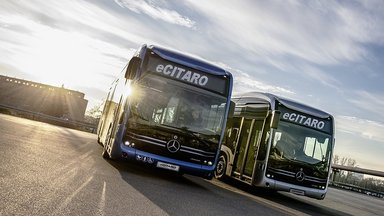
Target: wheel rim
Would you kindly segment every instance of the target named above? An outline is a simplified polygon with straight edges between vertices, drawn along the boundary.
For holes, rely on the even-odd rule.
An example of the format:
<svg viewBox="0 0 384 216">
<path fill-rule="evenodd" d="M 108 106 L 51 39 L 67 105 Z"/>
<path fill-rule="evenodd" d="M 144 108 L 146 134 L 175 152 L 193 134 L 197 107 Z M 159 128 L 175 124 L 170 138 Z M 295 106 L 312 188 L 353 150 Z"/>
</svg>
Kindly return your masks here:
<svg viewBox="0 0 384 216">
<path fill-rule="evenodd" d="M 224 157 L 222 156 L 221 156 L 218 162 L 215 172 L 215 176 L 216 178 L 220 178 L 224 175 L 226 166 L 226 162 Z"/>
</svg>

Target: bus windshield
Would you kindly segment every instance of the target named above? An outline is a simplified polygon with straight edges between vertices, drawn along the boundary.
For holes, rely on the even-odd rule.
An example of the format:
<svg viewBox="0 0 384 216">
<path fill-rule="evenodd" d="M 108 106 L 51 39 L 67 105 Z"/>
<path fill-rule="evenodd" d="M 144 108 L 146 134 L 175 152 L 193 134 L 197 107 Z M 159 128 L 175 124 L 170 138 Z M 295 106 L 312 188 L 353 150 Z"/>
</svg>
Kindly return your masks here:
<svg viewBox="0 0 384 216">
<path fill-rule="evenodd" d="M 273 141 L 270 153 L 270 158 L 279 161 L 294 161 L 305 164 L 310 165 L 315 165 L 319 167 L 323 167 L 323 171 L 325 171 L 327 167 L 330 160 L 331 154 L 331 136 L 316 130 L 312 129 L 306 127 L 285 122 L 281 121 L 276 132 L 274 134 Z"/>
<path fill-rule="evenodd" d="M 144 78 L 142 78 L 134 88 L 134 96 L 131 103 L 131 114 L 129 124 L 131 127 L 136 124 L 151 126 L 163 126 L 169 128 L 174 128 L 179 129 L 193 133 L 197 133 L 200 135 L 206 135 L 210 142 L 218 143 L 222 128 L 225 109 L 226 98 L 222 96 L 197 88 L 193 86 L 153 74 L 148 73 Z"/>
</svg>

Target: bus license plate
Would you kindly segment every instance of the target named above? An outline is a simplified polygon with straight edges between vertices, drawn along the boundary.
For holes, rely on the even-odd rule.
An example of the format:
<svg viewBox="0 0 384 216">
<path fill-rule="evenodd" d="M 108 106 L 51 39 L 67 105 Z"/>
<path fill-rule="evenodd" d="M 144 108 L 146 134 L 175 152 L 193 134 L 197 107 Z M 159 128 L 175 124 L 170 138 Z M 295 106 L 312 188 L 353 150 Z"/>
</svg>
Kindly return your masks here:
<svg viewBox="0 0 384 216">
<path fill-rule="evenodd" d="M 170 170 L 175 171 L 179 171 L 179 166 L 167 163 L 161 162 L 157 162 L 157 165 L 155 165 L 159 168 L 167 169 Z"/>
<path fill-rule="evenodd" d="M 290 189 L 290 192 L 294 194 L 304 196 L 305 194 L 305 192 L 301 190 L 295 189 Z"/>
</svg>

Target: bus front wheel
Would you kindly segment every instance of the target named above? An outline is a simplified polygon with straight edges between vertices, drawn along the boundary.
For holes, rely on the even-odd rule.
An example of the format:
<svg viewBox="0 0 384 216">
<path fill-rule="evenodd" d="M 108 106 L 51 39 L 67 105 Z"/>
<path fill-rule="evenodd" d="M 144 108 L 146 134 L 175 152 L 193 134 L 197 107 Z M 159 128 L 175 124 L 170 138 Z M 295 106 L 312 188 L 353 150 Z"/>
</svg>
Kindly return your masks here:
<svg viewBox="0 0 384 216">
<path fill-rule="evenodd" d="M 224 177 L 226 170 L 227 165 L 227 161 L 224 155 L 220 155 L 216 168 L 214 172 L 214 174 L 215 178 L 220 179 L 222 179 Z"/>
</svg>

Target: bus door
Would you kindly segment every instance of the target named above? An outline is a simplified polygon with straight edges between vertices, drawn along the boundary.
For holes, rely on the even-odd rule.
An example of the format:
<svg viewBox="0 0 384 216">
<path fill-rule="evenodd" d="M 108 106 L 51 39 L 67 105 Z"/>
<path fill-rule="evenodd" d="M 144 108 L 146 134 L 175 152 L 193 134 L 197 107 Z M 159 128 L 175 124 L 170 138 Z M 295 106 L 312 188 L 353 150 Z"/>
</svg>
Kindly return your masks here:
<svg viewBox="0 0 384 216">
<path fill-rule="evenodd" d="M 256 157 L 258 152 L 262 130 L 263 125 L 265 121 L 251 118 L 243 118 L 239 136 L 236 148 L 236 153 L 233 165 L 233 175 L 238 178 L 247 182 L 250 183 L 252 182 L 253 172 L 255 165 Z"/>
</svg>

